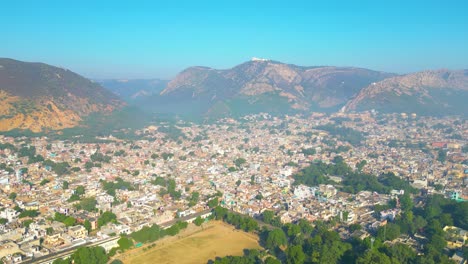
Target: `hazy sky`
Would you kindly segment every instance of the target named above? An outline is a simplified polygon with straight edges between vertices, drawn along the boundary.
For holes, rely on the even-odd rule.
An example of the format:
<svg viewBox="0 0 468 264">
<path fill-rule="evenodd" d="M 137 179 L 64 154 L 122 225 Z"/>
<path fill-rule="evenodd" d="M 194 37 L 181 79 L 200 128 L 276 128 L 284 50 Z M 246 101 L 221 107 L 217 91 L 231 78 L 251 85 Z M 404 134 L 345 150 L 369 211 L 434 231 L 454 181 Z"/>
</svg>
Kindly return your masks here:
<svg viewBox="0 0 468 264">
<path fill-rule="evenodd" d="M 291 0 L 277 1 L 233 0 L 227 1 L 120 1 L 64 1 L 16 1 L 2 1 L 0 9 L 0 56 L 29 61 L 39 61 L 68 68 L 90 78 L 171 78 L 186 67 L 200 65 L 218 68 L 230 68 L 255 56 L 301 65 L 323 65 L 356 66 L 401 73 L 433 68 L 468 69 L 468 1 L 439 0 L 435 1 L 387 1 L 383 0 L 363 1 L 356 0 L 332 1 L 295 1 Z"/>
</svg>

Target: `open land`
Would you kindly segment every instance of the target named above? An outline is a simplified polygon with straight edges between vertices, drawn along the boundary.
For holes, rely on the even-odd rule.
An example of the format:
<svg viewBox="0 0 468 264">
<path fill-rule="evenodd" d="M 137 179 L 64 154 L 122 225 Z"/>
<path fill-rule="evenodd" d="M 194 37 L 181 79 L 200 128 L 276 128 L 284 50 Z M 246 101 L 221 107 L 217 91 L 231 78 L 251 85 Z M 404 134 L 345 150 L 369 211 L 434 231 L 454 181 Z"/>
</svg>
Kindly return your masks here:
<svg viewBox="0 0 468 264">
<path fill-rule="evenodd" d="M 161 240 L 156 242 L 156 246 L 146 251 L 139 249 L 133 250 L 118 258 L 127 264 L 136 263 L 140 264 L 151 263 L 205 263 L 210 259 L 214 259 L 216 256 L 221 257 L 231 255 L 242 255 L 244 249 L 260 248 L 257 236 L 249 233 L 234 229 L 233 227 L 217 221 L 213 221 L 203 225 L 203 229 L 191 225 L 186 232 L 182 232 L 179 236 Z"/>
</svg>

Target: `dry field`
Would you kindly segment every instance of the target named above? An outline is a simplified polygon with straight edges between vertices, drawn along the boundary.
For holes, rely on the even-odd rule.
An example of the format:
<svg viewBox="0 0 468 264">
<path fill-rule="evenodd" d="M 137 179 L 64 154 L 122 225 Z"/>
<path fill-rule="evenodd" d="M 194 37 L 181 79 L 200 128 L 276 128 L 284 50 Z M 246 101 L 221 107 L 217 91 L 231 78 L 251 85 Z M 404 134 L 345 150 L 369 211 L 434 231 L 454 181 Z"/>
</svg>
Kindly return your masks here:
<svg viewBox="0 0 468 264">
<path fill-rule="evenodd" d="M 168 263 L 207 263 L 208 259 L 213 259 L 217 256 L 238 255 L 243 255 L 243 249 L 250 248 L 260 248 L 258 241 L 258 237 L 252 234 L 237 230 L 230 226 L 218 221 L 213 221 L 204 224 L 204 228 L 202 229 L 191 224 L 188 229 L 181 232 L 178 236 L 166 238 L 156 242 L 156 246 L 145 251 L 140 248 L 129 251 L 117 257 L 127 264 L 148 264 L 157 263 L 161 264 Z"/>
</svg>

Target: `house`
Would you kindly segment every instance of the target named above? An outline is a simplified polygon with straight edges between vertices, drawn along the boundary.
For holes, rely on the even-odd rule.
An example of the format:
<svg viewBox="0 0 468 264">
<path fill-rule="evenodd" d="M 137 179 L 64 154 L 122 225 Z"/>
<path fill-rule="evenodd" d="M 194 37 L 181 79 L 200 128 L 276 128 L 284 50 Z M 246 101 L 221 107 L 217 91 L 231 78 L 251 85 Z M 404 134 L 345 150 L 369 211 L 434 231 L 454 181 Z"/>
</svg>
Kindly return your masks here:
<svg viewBox="0 0 468 264">
<path fill-rule="evenodd" d="M 20 213 L 15 210 L 10 208 L 6 208 L 6 209 L 0 212 L 0 218 L 3 218 L 8 220 L 8 222 L 12 222 L 12 221 L 16 220 Z"/>
<path fill-rule="evenodd" d="M 68 232 L 68 234 L 74 238 L 86 238 L 88 233 L 88 232 L 84 226 L 78 225 L 76 226 L 69 227 Z"/>
</svg>

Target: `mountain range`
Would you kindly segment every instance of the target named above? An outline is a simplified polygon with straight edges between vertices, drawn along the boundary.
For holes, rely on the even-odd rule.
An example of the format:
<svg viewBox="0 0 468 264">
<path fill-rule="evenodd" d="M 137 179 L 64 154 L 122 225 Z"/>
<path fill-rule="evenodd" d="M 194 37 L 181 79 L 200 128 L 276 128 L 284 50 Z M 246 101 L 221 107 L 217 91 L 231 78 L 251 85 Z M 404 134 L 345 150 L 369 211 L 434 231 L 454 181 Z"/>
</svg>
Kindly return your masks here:
<svg viewBox="0 0 468 264">
<path fill-rule="evenodd" d="M 163 114 L 175 114 L 183 116 L 203 118 L 234 117 L 252 113 L 267 112 L 274 114 L 345 111 L 346 112 L 373 110 L 384 112 L 399 112 L 416 113 L 424 115 L 468 115 L 468 70 L 431 70 L 402 75 L 353 67 L 318 66 L 310 67 L 300 66 L 262 59 L 254 59 L 229 69 L 216 69 L 198 66 L 185 69 L 170 81 L 156 79 L 124 80 L 103 80 L 91 81 L 69 70 L 40 63 L 23 62 L 10 59 L 0 59 L 0 131 L 19 129 L 37 132 L 75 127 L 88 117 L 98 114 L 106 115 L 123 109 L 126 104 L 137 106 L 147 112 Z M 118 111 L 120 116 L 131 118 L 131 114 Z M 126 124 L 117 119 L 122 126 Z"/>
<path fill-rule="evenodd" d="M 154 95 L 158 95 L 167 85 L 168 81 L 159 79 L 99 79 L 101 80 L 94 80 L 104 87 L 120 97 L 124 100 L 129 101 L 137 100 L 146 97 Z"/>
<path fill-rule="evenodd" d="M 364 87 L 372 83 L 394 76 L 394 74 L 353 67 L 334 67 L 328 66 L 306 67 L 260 59 L 255 59 L 229 69 L 221 70 L 204 67 L 191 67 L 183 71 L 174 78 L 159 95 L 147 100 L 153 102 L 158 102 L 154 107 L 155 111 L 162 111 L 166 110 L 182 114 L 186 112 L 207 117 L 232 116 L 264 111 L 277 113 L 311 111 L 336 111 Z"/>
<path fill-rule="evenodd" d="M 34 132 L 39 132 L 47 130 L 58 130 L 77 126 L 83 118 L 93 113 L 109 113 L 126 105 L 118 97 L 101 86 L 71 71 L 41 63 L 32 63 L 0 58 L 0 131 L 6 131 L 14 129 L 30 130 Z"/>
<path fill-rule="evenodd" d="M 206 117 L 234 116 L 257 112 L 283 113 L 316 111 L 329 112 L 339 110 L 348 112 L 357 111 L 376 110 L 383 113 L 398 112 L 416 113 L 423 115 L 468 115 L 468 70 L 431 70 L 401 75 L 352 67 L 338 67 L 326 66 L 304 67 L 261 59 L 253 60 L 226 70 L 219 70 L 206 67 L 192 67 L 185 70 L 175 77 L 160 94 L 163 103 L 157 105 L 178 104 L 180 110 L 204 115 Z"/>
<path fill-rule="evenodd" d="M 460 70 L 456 71 L 444 70 L 429 70 L 405 75 L 392 77 L 370 85 L 360 90 L 360 92 L 343 107 L 342 111 L 360 111 L 373 109 L 383 112 L 408 112 L 426 115 L 442 116 L 443 115 L 468 115 L 468 70 Z"/>
</svg>

